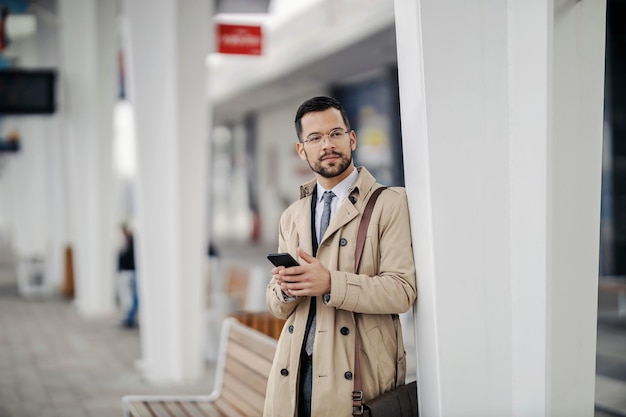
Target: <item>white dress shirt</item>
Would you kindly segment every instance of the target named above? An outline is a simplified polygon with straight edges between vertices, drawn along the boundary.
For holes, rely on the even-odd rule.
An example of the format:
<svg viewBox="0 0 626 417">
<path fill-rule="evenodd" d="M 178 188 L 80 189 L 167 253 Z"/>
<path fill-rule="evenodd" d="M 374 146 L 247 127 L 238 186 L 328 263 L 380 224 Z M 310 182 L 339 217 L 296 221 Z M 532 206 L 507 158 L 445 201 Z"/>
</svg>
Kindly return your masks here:
<svg viewBox="0 0 626 417">
<path fill-rule="evenodd" d="M 317 182 L 317 198 L 315 219 L 316 234 L 320 242 L 323 237 L 319 236 L 321 220 L 323 209 L 322 199 L 325 191 L 332 191 L 335 195 L 331 202 L 331 221 L 338 208 L 345 198 L 347 198 L 350 190 L 354 184 L 358 176 L 358 172 L 357 169 L 353 169 L 353 171 L 343 180 L 330 190 L 326 190 Z"/>
</svg>

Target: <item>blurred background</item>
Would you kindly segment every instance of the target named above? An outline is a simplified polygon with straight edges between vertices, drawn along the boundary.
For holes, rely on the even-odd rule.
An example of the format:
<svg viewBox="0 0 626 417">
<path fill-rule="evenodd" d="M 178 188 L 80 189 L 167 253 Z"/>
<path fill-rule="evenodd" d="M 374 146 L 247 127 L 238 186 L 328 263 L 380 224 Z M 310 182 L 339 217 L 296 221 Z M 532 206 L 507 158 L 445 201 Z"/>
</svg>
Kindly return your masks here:
<svg viewBox="0 0 626 417">
<path fill-rule="evenodd" d="M 0 47 L 0 416 L 53 415 L 111 415 L 121 394 L 141 392 L 210 392 L 221 318 L 238 311 L 264 311 L 269 265 L 264 255 L 276 251 L 278 216 L 299 194 L 299 185 L 311 178 L 310 168 L 296 155 L 293 120 L 298 105 L 313 95 L 333 95 L 344 104 L 358 138 L 355 163 L 366 166 L 383 185 L 405 185 L 393 1 L 381 0 L 292 0 L 188 2 L 173 8 L 171 2 L 48 0 L 1 0 Z M 599 267 L 598 316 L 597 411 L 625 416 L 626 352 L 626 256 L 626 117 L 624 34 L 625 2 L 607 1 L 605 96 Z M 108 363 L 115 373 L 65 363 L 65 368 L 51 365 L 72 353 L 85 352 L 84 362 Z M 416 355 L 411 312 L 404 315 L 410 378 L 415 378 Z M 120 227 L 124 224 L 133 232 L 135 263 L 130 271 L 120 267 L 119 256 L 128 243 Z M 114 347 L 116 354 L 91 361 L 89 343 Z M 47 331 L 54 326 L 69 331 L 82 347 L 55 344 L 62 330 Z M 123 322 L 133 304 L 133 283 L 138 284 L 138 313 L 125 329 Z M 85 388 L 99 379 L 95 372 L 102 372 L 107 383 Z M 44 372 L 53 368 L 57 373 L 45 384 Z"/>
</svg>

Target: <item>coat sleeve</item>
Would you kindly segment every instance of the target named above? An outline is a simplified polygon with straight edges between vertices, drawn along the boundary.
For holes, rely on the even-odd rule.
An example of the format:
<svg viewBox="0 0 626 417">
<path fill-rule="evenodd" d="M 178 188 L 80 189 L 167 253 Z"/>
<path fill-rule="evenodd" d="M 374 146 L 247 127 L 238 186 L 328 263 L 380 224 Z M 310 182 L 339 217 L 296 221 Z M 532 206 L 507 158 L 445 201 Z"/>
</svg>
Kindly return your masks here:
<svg viewBox="0 0 626 417">
<path fill-rule="evenodd" d="M 360 313 L 375 314 L 399 314 L 407 311 L 415 301 L 417 295 L 415 266 L 413 256 L 408 205 L 404 189 L 392 188 L 382 194 L 388 193 L 385 199 L 379 199 L 377 205 L 381 204 L 378 218 L 372 217 L 368 231 L 368 239 L 378 239 L 378 242 L 367 242 L 362 256 L 378 256 L 378 262 L 372 263 L 378 266 L 377 271 L 363 271 L 359 274 L 339 271 L 331 271 L 331 295 L 328 306 Z M 377 235 L 371 235 L 369 231 L 377 229 Z"/>
<path fill-rule="evenodd" d="M 270 312 L 276 317 L 281 319 L 285 319 L 291 315 L 303 298 L 299 297 L 286 297 L 274 278 L 272 277 L 266 290 L 266 303 Z M 288 252 L 288 245 L 286 241 L 284 232 L 288 217 L 287 214 L 283 213 L 279 225 L 279 242 L 278 251 L 279 253 Z M 295 259 L 297 259 L 297 254 L 292 253 Z"/>
</svg>

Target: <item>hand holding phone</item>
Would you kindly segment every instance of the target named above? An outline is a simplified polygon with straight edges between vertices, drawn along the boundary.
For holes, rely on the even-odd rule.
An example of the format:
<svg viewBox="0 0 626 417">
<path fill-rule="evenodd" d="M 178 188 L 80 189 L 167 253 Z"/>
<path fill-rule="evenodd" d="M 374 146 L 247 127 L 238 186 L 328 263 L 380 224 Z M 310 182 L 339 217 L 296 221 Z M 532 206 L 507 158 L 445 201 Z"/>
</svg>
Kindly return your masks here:
<svg viewBox="0 0 626 417">
<path fill-rule="evenodd" d="M 276 253 L 272 254 L 268 254 L 267 257 L 273 265 L 277 267 L 280 266 L 288 267 L 299 266 L 299 263 L 288 253 Z"/>
</svg>

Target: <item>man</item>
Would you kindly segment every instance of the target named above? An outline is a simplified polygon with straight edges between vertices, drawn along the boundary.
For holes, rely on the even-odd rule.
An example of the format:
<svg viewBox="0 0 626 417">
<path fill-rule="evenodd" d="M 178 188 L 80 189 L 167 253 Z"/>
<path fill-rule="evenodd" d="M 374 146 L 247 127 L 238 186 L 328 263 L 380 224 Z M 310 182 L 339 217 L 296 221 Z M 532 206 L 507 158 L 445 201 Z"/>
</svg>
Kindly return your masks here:
<svg viewBox="0 0 626 417">
<path fill-rule="evenodd" d="M 128 272 L 130 278 L 129 283 L 131 291 L 131 305 L 129 306 L 125 317 L 120 324 L 122 327 L 129 328 L 134 328 L 136 325 L 136 319 L 138 308 L 138 294 L 137 281 L 135 269 L 134 248 L 134 240 L 132 232 L 129 226 L 125 222 L 121 226 L 121 230 L 124 237 L 124 246 L 120 252 L 118 258 L 118 272 Z"/>
<path fill-rule="evenodd" d="M 266 293 L 268 307 L 274 315 L 287 320 L 282 331 L 268 382 L 264 416 L 269 417 L 346 417 L 352 415 L 352 393 L 354 385 L 355 336 L 360 338 L 360 363 L 364 402 L 405 383 L 406 360 L 398 314 L 408 310 L 416 299 L 416 287 L 407 202 L 404 189 L 397 187 L 384 190 L 377 201 L 370 221 L 358 274 L 353 270 L 358 226 L 364 209 L 372 192 L 380 186 L 365 168 L 353 166 L 352 155 L 356 147 L 356 136 L 340 103 L 330 97 L 315 97 L 303 103 L 296 113 L 295 124 L 299 141 L 296 145 L 300 158 L 308 163 L 317 178 L 301 187 L 301 198 L 284 211 L 281 217 L 279 229 L 279 252 L 288 252 L 299 261 L 300 266 L 272 268 L 273 276 Z M 325 195 L 325 191 L 333 191 L 332 196 Z"/>
</svg>

